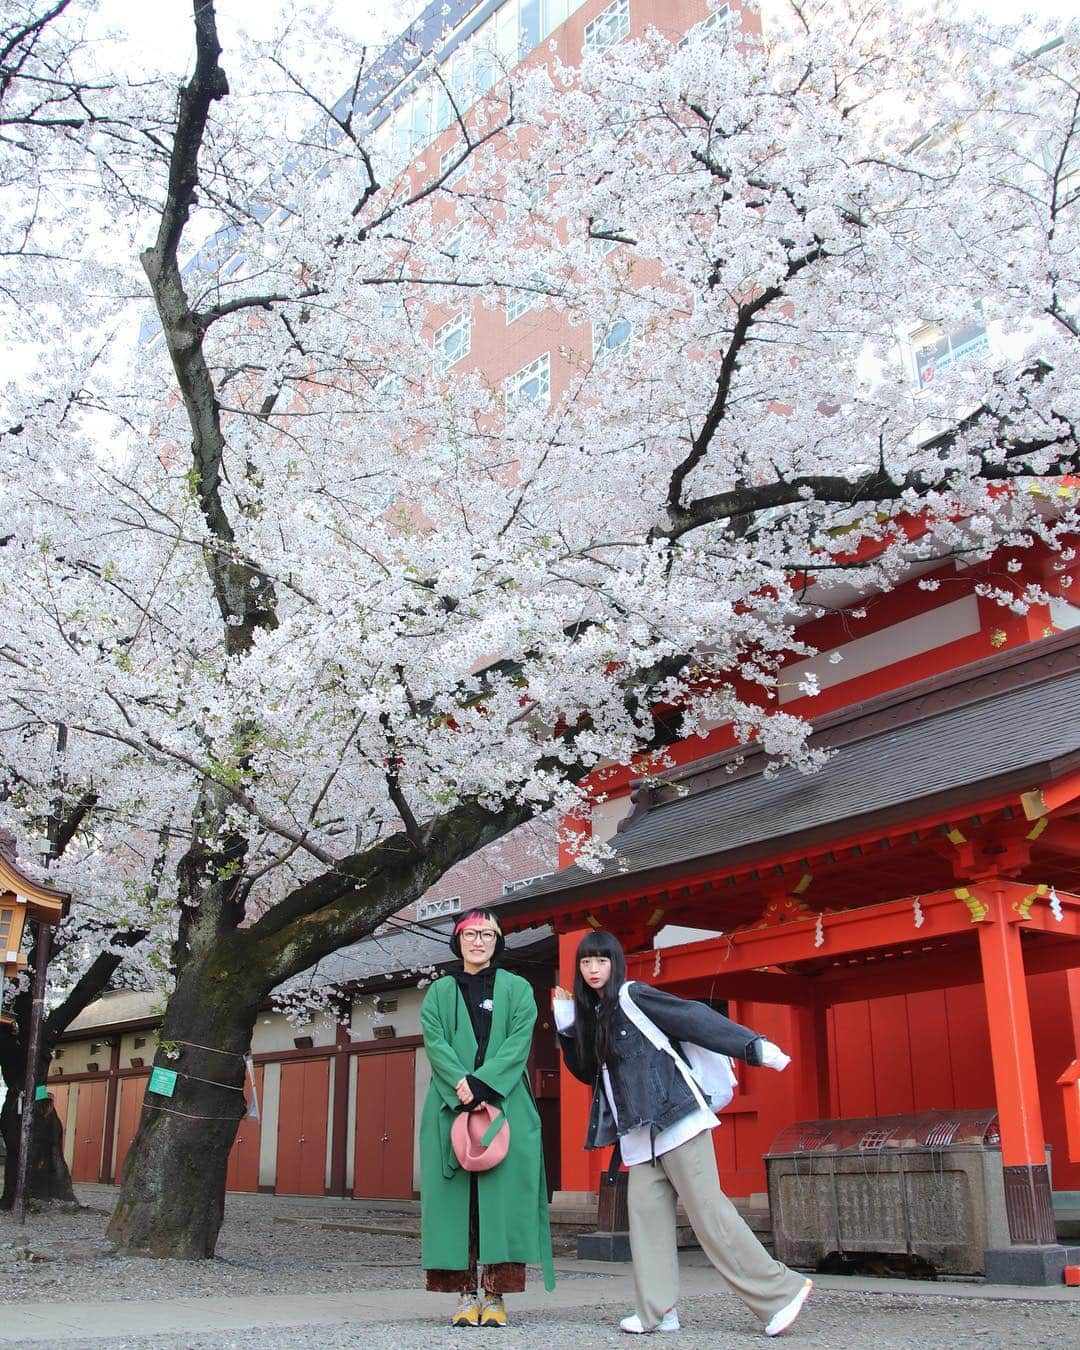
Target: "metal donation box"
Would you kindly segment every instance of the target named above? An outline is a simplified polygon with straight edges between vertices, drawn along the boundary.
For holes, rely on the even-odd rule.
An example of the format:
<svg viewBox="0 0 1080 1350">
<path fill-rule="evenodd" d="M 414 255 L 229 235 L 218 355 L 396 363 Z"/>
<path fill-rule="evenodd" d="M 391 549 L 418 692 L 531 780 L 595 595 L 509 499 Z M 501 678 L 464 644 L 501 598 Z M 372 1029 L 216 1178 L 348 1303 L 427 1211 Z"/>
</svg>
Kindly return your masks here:
<svg viewBox="0 0 1080 1350">
<path fill-rule="evenodd" d="M 914 1112 L 901 1115 L 799 1122 L 782 1130 L 765 1158 L 777 1256 L 787 1263 L 811 1268 L 832 1252 L 848 1255 L 870 1252 L 919 1256 L 941 1273 L 984 1273 L 984 1250 L 1009 1245 L 997 1113 L 994 1109 Z"/>
</svg>

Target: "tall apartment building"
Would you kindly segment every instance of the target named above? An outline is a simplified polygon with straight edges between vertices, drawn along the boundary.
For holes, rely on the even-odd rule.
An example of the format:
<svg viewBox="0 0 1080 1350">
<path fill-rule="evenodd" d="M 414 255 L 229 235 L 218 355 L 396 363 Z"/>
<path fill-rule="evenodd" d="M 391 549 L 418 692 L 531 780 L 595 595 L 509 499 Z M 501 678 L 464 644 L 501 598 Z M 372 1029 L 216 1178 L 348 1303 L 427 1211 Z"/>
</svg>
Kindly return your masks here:
<svg viewBox="0 0 1080 1350">
<path fill-rule="evenodd" d="M 736 28 L 757 29 L 756 17 L 714 0 L 480 0 L 444 4 L 436 0 L 421 13 L 374 70 L 365 95 L 372 151 L 384 174 L 389 165 L 409 188 L 418 189 L 461 157 L 461 139 L 446 88 L 464 114 L 519 63 L 543 63 L 556 55 L 563 64 L 575 65 L 586 52 L 599 53 L 654 28 L 673 42 L 697 28 L 727 42 Z M 435 373 L 448 380 L 475 370 L 502 392 L 508 408 L 526 400 L 548 407 L 565 395 L 574 373 L 569 354 L 588 347 L 587 356 L 613 354 L 632 339 L 631 324 L 619 319 L 583 330 L 547 305 L 541 294 L 509 290 L 500 309 L 467 302 L 431 311 L 428 328 Z M 558 863 L 554 822 L 531 827 L 453 869 L 403 917 L 432 920 L 474 903 L 495 901 L 518 884 L 549 871 Z M 433 199 L 432 215 L 442 248 L 451 255 L 469 222 L 469 206 L 446 193 Z M 440 78 L 410 76 L 409 67 L 434 46 Z M 590 248 L 597 264 L 620 245 L 596 239 Z M 391 373 L 383 385 L 388 396 L 400 396 L 401 382 Z M 453 185 L 468 186 L 469 165 L 466 161 Z M 538 176 L 535 190 L 542 195 L 546 185 Z"/>
</svg>

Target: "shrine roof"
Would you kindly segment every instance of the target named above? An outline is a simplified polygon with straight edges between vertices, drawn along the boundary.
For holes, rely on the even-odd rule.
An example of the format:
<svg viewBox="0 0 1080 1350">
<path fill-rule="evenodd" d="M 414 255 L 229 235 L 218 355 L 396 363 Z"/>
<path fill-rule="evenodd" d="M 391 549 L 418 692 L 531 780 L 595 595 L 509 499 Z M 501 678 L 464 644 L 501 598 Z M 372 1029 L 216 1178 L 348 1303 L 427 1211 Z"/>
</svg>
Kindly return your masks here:
<svg viewBox="0 0 1080 1350">
<path fill-rule="evenodd" d="M 388 988 L 391 981 L 414 982 L 418 974 L 432 975 L 457 961 L 448 948 L 454 919 L 431 926 L 417 925 L 393 927 L 387 932 L 366 938 L 325 957 L 304 976 L 315 985 L 326 984 L 355 987 L 370 985 Z M 535 949 L 539 949 L 552 937 L 551 930 L 507 933 L 505 964 L 513 970 L 521 964 L 530 964 Z M 496 904 L 489 907 L 500 912 L 504 905 Z"/>
<path fill-rule="evenodd" d="M 615 852 L 598 874 L 573 865 L 516 893 L 502 912 L 531 920 L 573 901 L 607 898 L 702 875 L 707 869 L 722 873 L 802 849 L 825 846 L 879 828 L 882 834 L 940 811 L 942 819 L 958 818 L 963 809 L 1011 795 L 1020 814 L 1019 794 L 1080 768 L 1080 633 L 1071 631 L 954 673 L 948 680 L 936 677 L 816 724 L 811 743 L 832 749 L 831 757 L 817 773 L 803 774 L 788 766 L 767 772 L 763 754 L 756 752 L 741 766 L 729 755 L 730 771 L 719 758 L 684 772 L 686 782 L 644 793 L 612 842 Z"/>
<path fill-rule="evenodd" d="M 27 902 L 31 919 L 53 925 L 58 924 L 68 911 L 71 898 L 69 894 L 35 881 L 24 872 L 5 847 L 0 853 L 0 892 L 13 894 Z"/>
</svg>

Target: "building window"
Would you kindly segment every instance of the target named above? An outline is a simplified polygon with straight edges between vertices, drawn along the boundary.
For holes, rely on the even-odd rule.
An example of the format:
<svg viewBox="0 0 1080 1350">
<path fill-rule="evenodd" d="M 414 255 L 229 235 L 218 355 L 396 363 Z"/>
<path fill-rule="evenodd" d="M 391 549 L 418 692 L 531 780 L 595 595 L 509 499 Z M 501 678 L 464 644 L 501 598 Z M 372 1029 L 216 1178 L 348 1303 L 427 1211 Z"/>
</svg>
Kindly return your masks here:
<svg viewBox="0 0 1080 1350">
<path fill-rule="evenodd" d="M 584 37 L 584 51 L 589 52 L 602 52 L 609 49 L 628 36 L 630 31 L 630 17 L 629 0 L 614 0 L 597 17 L 585 26 Z"/>
<path fill-rule="evenodd" d="M 505 397 L 506 407 L 509 412 L 525 402 L 546 406 L 550 403 L 550 352 L 543 355 L 508 378 L 505 387 Z"/>
<path fill-rule="evenodd" d="M 504 0 L 488 23 L 492 27 L 494 40 L 489 43 L 503 64 L 507 69 L 517 60 L 523 59 L 584 4 L 586 0 Z"/>
<path fill-rule="evenodd" d="M 417 920 L 427 920 L 459 912 L 461 907 L 461 896 L 451 896 L 435 899 L 419 901 L 417 907 Z"/>
<path fill-rule="evenodd" d="M 427 80 L 410 92 L 372 132 L 374 147 L 381 165 L 386 165 L 395 174 L 493 87 L 503 72 L 510 70 L 583 4 L 585 0 L 505 0 L 490 17 L 473 32 L 459 40 L 452 36 L 440 59 L 438 76 Z M 612 42 L 603 42 L 601 26 L 610 12 L 623 10 L 628 31 L 628 0 L 618 0 L 589 26 L 597 31 L 600 51 Z M 618 41 L 626 32 L 620 32 L 611 41 Z M 618 30 L 617 13 L 614 32 Z"/>
<path fill-rule="evenodd" d="M 691 37 L 706 36 L 717 38 L 726 38 L 734 25 L 734 15 L 729 4 L 720 4 L 708 17 L 695 25 L 690 31 L 679 43 L 679 47 L 685 46 Z"/>
<path fill-rule="evenodd" d="M 471 348 L 471 314 L 466 311 L 454 317 L 436 331 L 433 342 L 436 373 L 442 374 L 468 354 Z"/>
<path fill-rule="evenodd" d="M 456 225 L 447 232 L 439 246 L 440 251 L 452 259 L 457 259 L 460 255 L 465 229 L 464 222 Z"/>
<path fill-rule="evenodd" d="M 546 177 L 542 177 L 535 182 L 528 196 L 528 207 L 531 212 L 535 211 L 546 198 L 548 194 L 549 186 L 548 181 Z"/>
<path fill-rule="evenodd" d="M 440 180 L 449 174 L 448 182 L 457 181 L 465 167 L 466 162 L 464 159 L 451 174 L 451 169 L 464 154 L 464 148 L 460 141 L 456 143 L 440 155 L 439 168 L 439 174 Z"/>
<path fill-rule="evenodd" d="M 377 383 L 375 387 L 376 399 L 380 407 L 389 408 L 400 405 L 404 390 L 404 378 L 399 375 L 390 373 L 383 376 Z"/>
<path fill-rule="evenodd" d="M 622 227 L 610 221 L 594 219 L 589 221 L 589 252 L 599 260 L 605 257 L 619 245 L 619 240 L 600 236 L 612 234 L 623 234 Z"/>
<path fill-rule="evenodd" d="M 980 312 L 970 323 L 946 332 L 938 324 L 927 324 L 916 330 L 911 337 L 917 381 L 920 387 L 930 387 L 937 374 L 958 362 L 989 351 L 989 337 Z"/>
<path fill-rule="evenodd" d="M 506 303 L 506 321 L 510 325 L 536 305 L 538 298 L 535 292 L 527 291 L 514 291 L 509 294 Z"/>
<path fill-rule="evenodd" d="M 594 360 L 598 363 L 628 351 L 633 336 L 633 325 L 629 320 L 619 319 L 604 330 L 599 330 L 594 326 Z"/>
<path fill-rule="evenodd" d="M 504 883 L 503 888 L 503 894 L 506 895 L 529 886 L 535 883 L 549 878 L 555 875 L 555 872 L 551 871 L 522 878 L 511 882 Z"/>
<path fill-rule="evenodd" d="M 540 301 L 541 295 L 538 290 L 521 289 L 508 292 L 505 306 L 507 323 L 510 324 L 535 307 Z M 533 273 L 530 278 L 531 282 L 538 287 L 547 287 L 547 278 L 541 273 Z"/>
<path fill-rule="evenodd" d="M 1080 187 L 1080 116 L 1073 121 L 1064 145 L 1049 143 L 1043 146 L 1042 154 L 1045 170 L 1049 177 L 1057 176 L 1058 200 L 1060 205 L 1069 200 Z"/>
</svg>

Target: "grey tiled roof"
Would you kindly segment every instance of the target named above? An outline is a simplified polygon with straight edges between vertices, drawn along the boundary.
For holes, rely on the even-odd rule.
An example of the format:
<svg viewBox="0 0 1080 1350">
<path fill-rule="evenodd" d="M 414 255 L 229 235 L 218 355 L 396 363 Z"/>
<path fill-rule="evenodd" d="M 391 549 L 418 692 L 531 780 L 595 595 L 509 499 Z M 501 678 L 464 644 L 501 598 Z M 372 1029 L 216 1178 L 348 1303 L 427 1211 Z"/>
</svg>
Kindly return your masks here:
<svg viewBox="0 0 1080 1350">
<path fill-rule="evenodd" d="M 327 956 L 306 974 L 317 985 L 343 985 L 385 977 L 387 981 L 406 972 L 415 972 L 455 961 L 447 945 L 453 922 L 446 922 L 424 931 L 403 928 L 378 937 L 370 937 Z M 92 1003 L 73 1021 L 67 1036 L 107 1029 L 159 1016 L 163 999 L 160 993 L 123 990 L 108 992 Z M 520 956 L 552 936 L 551 928 L 543 926 L 537 929 L 507 934 L 506 952 Z"/>
<path fill-rule="evenodd" d="M 317 982 L 342 984 L 438 966 L 455 960 L 447 945 L 453 925 L 451 921 L 420 932 L 417 928 L 404 929 L 365 939 L 331 954 L 323 959 L 312 973 Z M 507 934 L 506 949 L 508 953 L 519 953 L 551 936 L 551 929 L 542 929 Z"/>
<path fill-rule="evenodd" d="M 71 1022 L 66 1034 L 71 1035 L 153 1018 L 159 1015 L 164 999 L 160 992 L 125 990 L 107 991 L 91 1003 Z"/>
<path fill-rule="evenodd" d="M 1012 690 L 841 746 L 818 773 L 804 775 L 791 768 L 741 779 L 652 809 L 612 841 L 617 853 L 598 874 L 573 866 L 514 894 L 512 908 L 524 907 L 530 899 L 583 890 L 617 876 L 652 872 L 767 844 L 780 848 L 784 839 L 812 829 L 835 833 L 864 817 L 902 807 L 909 819 L 919 815 L 919 806 L 948 791 L 1006 780 L 1018 792 L 1037 786 L 1036 776 L 1025 778 L 1025 772 L 1080 751 L 1080 675 L 1079 671 L 1043 683 Z"/>
</svg>

